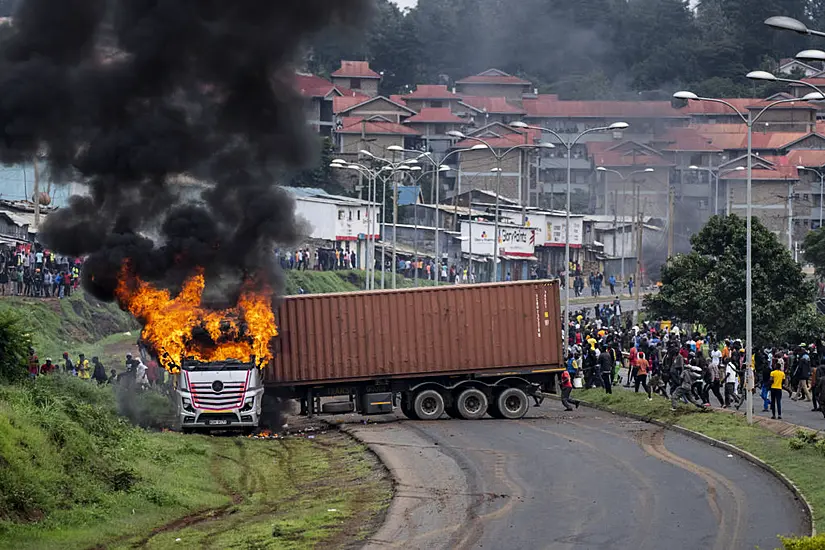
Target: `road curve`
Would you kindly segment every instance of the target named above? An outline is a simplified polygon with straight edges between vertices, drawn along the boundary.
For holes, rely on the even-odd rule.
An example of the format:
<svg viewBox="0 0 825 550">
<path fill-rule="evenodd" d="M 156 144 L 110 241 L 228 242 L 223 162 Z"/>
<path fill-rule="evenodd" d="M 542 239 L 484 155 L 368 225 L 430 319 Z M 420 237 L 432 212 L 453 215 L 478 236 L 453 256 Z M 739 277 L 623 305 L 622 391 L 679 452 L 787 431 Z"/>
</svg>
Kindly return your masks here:
<svg viewBox="0 0 825 550">
<path fill-rule="evenodd" d="M 414 495 L 402 485 L 398 491 L 415 501 L 411 511 L 397 510 L 383 530 L 367 543 L 367 548 L 487 549 L 514 548 L 644 550 L 695 548 L 722 550 L 778 547 L 777 534 L 809 534 L 803 509 L 786 487 L 770 475 L 736 456 L 686 437 L 648 424 L 582 408 L 572 413 L 548 411 L 546 405 L 519 421 L 482 420 L 476 421 L 398 422 L 354 427 L 357 436 L 367 440 L 386 460 L 395 461 L 402 474 L 415 479 Z"/>
</svg>

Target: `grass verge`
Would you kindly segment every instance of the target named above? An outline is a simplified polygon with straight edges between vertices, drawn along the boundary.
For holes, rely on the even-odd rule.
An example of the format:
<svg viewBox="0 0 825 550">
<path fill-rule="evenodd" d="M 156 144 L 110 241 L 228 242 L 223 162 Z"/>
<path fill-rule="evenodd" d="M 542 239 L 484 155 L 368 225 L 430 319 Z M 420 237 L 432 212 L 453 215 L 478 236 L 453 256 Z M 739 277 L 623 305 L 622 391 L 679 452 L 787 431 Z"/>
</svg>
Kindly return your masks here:
<svg viewBox="0 0 825 550">
<path fill-rule="evenodd" d="M 0 548 L 32 549 L 113 548 L 147 547 L 152 548 L 287 548 L 333 547 L 368 536 L 391 500 L 391 486 L 381 466 L 362 446 L 336 432 L 312 439 L 256 440 L 239 437 L 186 436 L 170 432 L 149 432 L 133 427 L 116 416 L 113 391 L 70 377 L 53 376 L 18 386 L 0 386 Z"/>
<path fill-rule="evenodd" d="M 655 395 L 653 401 L 647 401 L 646 394 L 620 391 L 609 395 L 597 390 L 579 392 L 578 398 L 585 402 L 605 407 L 620 413 L 631 413 L 672 425 L 677 425 L 735 446 L 756 456 L 789 478 L 803 493 L 813 509 L 813 521 L 818 531 L 825 529 L 825 485 L 822 481 L 821 470 L 825 453 L 825 444 L 817 445 L 817 441 L 800 437 L 788 439 L 756 425 L 749 425 L 743 415 L 714 412 L 704 412 L 688 406 L 680 406 L 677 411 L 671 411 L 670 401 Z M 825 549 L 825 534 L 813 538 L 807 537 L 785 541 L 786 550 Z"/>
<path fill-rule="evenodd" d="M 29 331 L 40 359 L 50 357 L 56 362 L 61 361 L 63 351 L 69 352 L 75 360 L 78 353 L 85 352 L 87 359 L 97 354 L 105 364 L 113 359 L 105 353 L 114 344 L 125 340 L 136 341 L 138 336 L 138 325 L 132 316 L 120 310 L 115 304 L 101 302 L 80 291 L 75 291 L 71 297 L 61 300 L 18 297 L 5 297 L 0 300 L 0 311 L 10 311 L 20 317 L 22 325 Z"/>
<path fill-rule="evenodd" d="M 285 270 L 285 291 L 287 295 L 299 294 L 299 288 L 311 294 L 363 291 L 365 287 L 365 271 L 353 270 L 323 271 L 309 271 Z M 415 286 L 415 280 L 397 274 L 397 288 L 411 288 Z M 392 285 L 392 274 L 388 271 L 385 275 L 385 286 L 390 289 Z M 418 286 L 433 286 L 434 282 L 419 277 Z M 381 272 L 376 272 L 376 285 L 379 289 Z"/>
</svg>

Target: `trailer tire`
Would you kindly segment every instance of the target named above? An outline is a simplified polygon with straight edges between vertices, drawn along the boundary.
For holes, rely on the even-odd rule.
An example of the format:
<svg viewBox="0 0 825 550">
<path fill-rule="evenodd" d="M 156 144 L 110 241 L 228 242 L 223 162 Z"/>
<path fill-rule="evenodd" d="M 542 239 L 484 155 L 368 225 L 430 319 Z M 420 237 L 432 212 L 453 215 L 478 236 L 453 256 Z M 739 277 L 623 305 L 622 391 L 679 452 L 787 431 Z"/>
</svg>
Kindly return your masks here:
<svg viewBox="0 0 825 550">
<path fill-rule="evenodd" d="M 413 403 L 413 411 L 420 420 L 436 420 L 441 417 L 445 409 L 445 402 L 443 396 L 438 391 L 431 389 L 426 389 L 416 393 Z"/>
<path fill-rule="evenodd" d="M 502 416 L 507 419 L 519 419 L 525 416 L 529 409 L 529 403 L 527 394 L 522 389 L 515 387 L 511 387 L 502 391 L 497 398 L 497 407 Z"/>
<path fill-rule="evenodd" d="M 406 397 L 402 397 L 400 405 L 401 412 L 405 415 L 404 416 L 411 420 L 417 420 L 419 419 L 415 413 L 414 409 L 413 409 L 412 405 Z"/>
<path fill-rule="evenodd" d="M 462 391 L 455 400 L 455 407 L 460 417 L 466 420 L 476 420 L 482 418 L 487 412 L 489 401 L 485 393 L 477 388 L 469 388 Z"/>
<path fill-rule="evenodd" d="M 487 412 L 492 418 L 499 419 L 504 419 L 505 417 L 501 412 L 498 407 L 497 396 L 494 396 L 493 400 L 489 403 Z"/>
</svg>

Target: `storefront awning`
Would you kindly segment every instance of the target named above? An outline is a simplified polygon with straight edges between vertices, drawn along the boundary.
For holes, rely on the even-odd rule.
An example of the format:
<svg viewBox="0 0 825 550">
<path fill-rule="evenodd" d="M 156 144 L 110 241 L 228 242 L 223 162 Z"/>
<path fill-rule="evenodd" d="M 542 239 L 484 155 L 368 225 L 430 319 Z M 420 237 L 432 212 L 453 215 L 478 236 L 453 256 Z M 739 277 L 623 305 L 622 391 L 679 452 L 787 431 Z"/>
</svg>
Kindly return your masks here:
<svg viewBox="0 0 825 550">
<path fill-rule="evenodd" d="M 508 255 L 501 255 L 500 258 L 505 260 L 512 261 L 538 261 L 538 257 L 534 256 Z"/>
<path fill-rule="evenodd" d="M 481 263 L 486 263 L 489 261 L 489 257 L 476 255 L 474 254 L 472 258 L 473 263 L 474 262 Z M 467 253 L 462 253 L 462 258 L 467 259 L 471 256 Z"/>
</svg>

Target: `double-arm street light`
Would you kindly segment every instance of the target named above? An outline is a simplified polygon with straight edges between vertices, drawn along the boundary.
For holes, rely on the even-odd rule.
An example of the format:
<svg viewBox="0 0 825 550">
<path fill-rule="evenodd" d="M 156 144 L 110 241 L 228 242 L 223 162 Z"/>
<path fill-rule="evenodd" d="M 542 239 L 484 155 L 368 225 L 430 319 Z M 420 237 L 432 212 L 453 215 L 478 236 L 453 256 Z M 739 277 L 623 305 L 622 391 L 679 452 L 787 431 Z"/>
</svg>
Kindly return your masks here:
<svg viewBox="0 0 825 550">
<path fill-rule="evenodd" d="M 605 168 L 607 167 L 599 166 L 595 170 L 605 173 L 611 173 L 617 175 L 622 181 L 622 204 L 625 205 L 626 201 L 626 184 L 628 179 L 637 174 L 646 173 L 654 173 L 654 168 L 648 168 L 635 170 L 626 175 L 616 170 Z M 625 228 L 625 208 L 622 208 L 622 245 L 621 252 L 622 256 L 621 261 L 621 272 L 622 284 L 625 284 Z M 637 289 L 640 281 L 636 281 Z"/>
<path fill-rule="evenodd" d="M 717 103 L 725 105 L 738 115 L 747 128 L 747 170 L 746 193 L 746 349 L 747 362 L 752 356 L 753 345 L 752 324 L 752 184 L 752 146 L 753 128 L 755 124 L 769 109 L 778 105 L 792 103 L 798 101 L 808 101 L 823 100 L 823 94 L 816 92 L 811 93 L 800 99 L 788 99 L 778 100 L 770 103 L 763 108 L 755 115 L 749 109 L 746 115 L 730 103 L 721 99 L 700 97 L 690 91 L 680 91 L 673 94 L 673 98 L 691 101 L 703 101 Z M 747 391 L 747 423 L 753 423 L 753 400 L 751 391 Z M 761 80 L 763 75 L 749 73 L 748 77 L 754 79 Z M 753 381 L 753 372 L 749 367 L 746 371 L 749 381 Z"/>
<path fill-rule="evenodd" d="M 414 255 L 415 268 L 414 269 L 414 286 L 418 287 L 418 278 L 419 274 L 418 269 L 419 260 L 417 240 L 418 238 L 418 220 L 417 216 L 418 194 L 417 192 L 416 201 L 414 204 L 414 230 L 415 234 Z M 410 171 L 422 171 L 422 173 L 417 177 L 411 177 L 414 186 L 418 189 L 419 182 L 426 176 L 435 174 L 437 182 L 438 173 L 449 171 L 451 168 L 445 165 L 440 165 L 432 170 L 423 171 L 421 167 L 417 166 L 412 167 Z M 438 270 L 440 274 L 440 262 L 439 260 Z"/>
<path fill-rule="evenodd" d="M 365 165 L 357 163 L 351 163 L 341 159 L 334 159 L 329 166 L 333 168 L 354 170 L 367 177 L 368 191 L 368 235 L 367 239 L 368 243 L 366 267 L 366 282 L 367 290 L 375 289 L 375 242 L 376 214 L 375 207 L 377 191 L 377 182 L 382 172 L 389 170 L 386 166 L 379 169 L 373 169 Z"/>
<path fill-rule="evenodd" d="M 565 140 L 557 131 L 539 126 L 534 126 L 521 122 L 515 122 L 510 125 L 515 128 L 532 129 L 551 134 L 566 150 L 567 154 L 566 208 L 565 255 L 564 259 L 565 289 L 563 321 L 563 329 L 566 338 L 569 315 L 570 262 L 570 238 L 572 178 L 572 149 L 585 135 L 596 132 L 616 130 L 624 130 L 630 126 L 625 122 L 616 122 L 606 126 L 587 129 L 571 139 Z"/>
<path fill-rule="evenodd" d="M 404 151 L 404 147 L 397 145 L 391 145 L 385 149 L 393 154 L 393 160 L 379 157 L 367 150 L 361 150 L 359 153 L 383 164 L 389 168 L 393 183 L 393 237 L 392 270 L 393 275 L 392 286 L 393 289 L 397 288 L 397 229 L 398 207 L 398 185 L 397 178 L 394 177 L 397 172 L 411 170 L 413 165 L 418 163 L 418 159 L 414 159 L 395 161 L 395 154 Z M 382 255 L 381 262 L 382 266 L 381 289 L 385 288 L 385 247 L 386 239 L 382 238 Z M 385 225 L 385 210 L 387 209 L 382 207 L 382 230 Z M 382 199 L 382 204 L 386 206 L 386 185 L 384 185 L 384 195 Z"/>
<path fill-rule="evenodd" d="M 554 148 L 554 145 L 550 143 L 528 144 L 516 145 L 507 149 L 502 153 L 497 153 L 494 147 L 489 144 L 486 140 L 473 136 L 468 136 L 458 131 L 451 131 L 446 134 L 452 137 L 474 141 L 483 146 L 478 148 L 479 150 L 486 148 L 492 154 L 496 161 L 496 168 L 492 170 L 496 175 L 497 182 L 496 187 L 495 209 L 494 254 L 494 269 L 495 275 L 494 279 L 496 282 L 500 281 L 498 265 L 499 259 L 499 239 L 501 179 L 503 170 L 502 165 L 503 159 L 513 151 L 527 149 Z M 470 255 L 469 264 L 469 271 L 471 274 L 473 270 L 472 261 L 472 255 Z M 472 243 L 472 227 L 470 227 L 469 238 Z M 470 199 L 469 204 L 470 214 L 472 211 L 472 202 Z"/>
<path fill-rule="evenodd" d="M 435 284 L 437 287 L 440 281 L 441 266 L 442 260 L 440 252 L 439 226 L 440 218 L 440 173 L 449 171 L 451 169 L 447 166 L 446 162 L 451 156 L 474 150 L 486 150 L 487 146 L 479 143 L 469 148 L 457 149 L 450 152 L 443 156 L 440 161 L 436 161 L 433 157 L 432 153 L 428 152 L 423 153 L 414 150 L 404 149 L 405 152 L 419 153 L 415 160 L 425 160 L 433 166 L 435 178 L 435 254 L 437 265 L 437 273 L 435 277 Z M 472 265 L 469 269 L 472 270 Z"/>
</svg>

